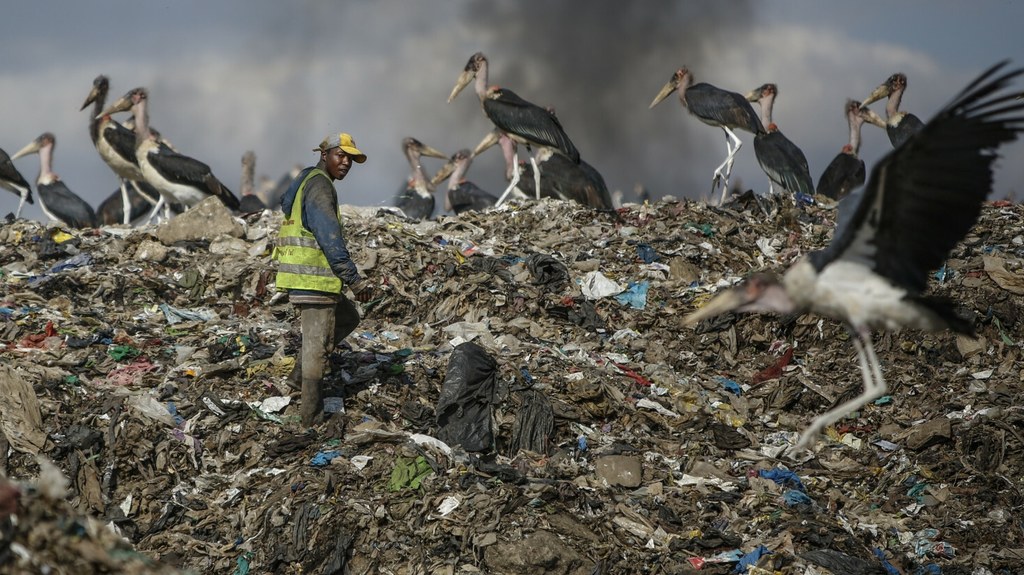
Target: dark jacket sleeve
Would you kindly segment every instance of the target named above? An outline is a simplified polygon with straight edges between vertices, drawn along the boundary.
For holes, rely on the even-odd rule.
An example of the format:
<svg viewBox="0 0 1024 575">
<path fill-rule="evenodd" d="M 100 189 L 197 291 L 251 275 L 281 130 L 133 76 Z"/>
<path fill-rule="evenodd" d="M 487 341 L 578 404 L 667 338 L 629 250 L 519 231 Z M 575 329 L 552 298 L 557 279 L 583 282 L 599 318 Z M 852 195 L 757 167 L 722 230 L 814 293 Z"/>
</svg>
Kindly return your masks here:
<svg viewBox="0 0 1024 575">
<path fill-rule="evenodd" d="M 352 288 L 362 280 L 350 255 L 337 214 L 337 202 L 333 185 L 328 178 L 317 176 L 309 180 L 303 195 L 303 224 L 314 236 L 325 255 L 332 270 L 346 284 Z"/>
</svg>

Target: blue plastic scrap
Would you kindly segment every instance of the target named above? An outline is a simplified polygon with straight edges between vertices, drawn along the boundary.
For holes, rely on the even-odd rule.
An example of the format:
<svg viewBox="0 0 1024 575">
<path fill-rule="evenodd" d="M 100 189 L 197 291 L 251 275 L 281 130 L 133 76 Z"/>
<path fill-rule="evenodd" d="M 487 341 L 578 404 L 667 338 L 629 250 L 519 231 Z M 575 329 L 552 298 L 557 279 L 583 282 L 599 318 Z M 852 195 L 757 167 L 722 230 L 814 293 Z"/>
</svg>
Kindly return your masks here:
<svg viewBox="0 0 1024 575">
<path fill-rule="evenodd" d="M 649 264 L 659 260 L 660 256 L 653 247 L 646 243 L 638 243 L 636 246 L 638 256 L 644 263 Z"/>
<path fill-rule="evenodd" d="M 333 459 L 338 457 L 341 455 L 339 451 L 320 451 L 311 460 L 310 464 L 315 467 L 322 467 L 328 465 Z"/>
<path fill-rule="evenodd" d="M 759 471 L 759 476 L 773 481 L 780 486 L 789 486 L 805 493 L 806 490 L 804 485 L 797 474 L 793 471 L 782 468 L 774 468 L 772 469 Z"/>
<path fill-rule="evenodd" d="M 645 281 L 639 282 L 630 282 L 627 287 L 626 290 L 614 296 L 614 297 L 620 304 L 627 305 L 635 309 L 641 309 L 645 308 L 649 286 L 649 282 Z"/>
<path fill-rule="evenodd" d="M 774 553 L 763 545 L 760 545 L 749 553 L 741 557 L 737 565 L 732 572 L 737 573 L 746 573 L 749 567 L 754 566 L 762 557 Z"/>
<path fill-rule="evenodd" d="M 813 504 L 813 500 L 802 491 L 795 489 L 788 489 L 783 495 L 783 499 L 786 505 L 790 507 L 799 504 Z"/>
<path fill-rule="evenodd" d="M 723 377 L 719 376 L 717 379 L 723 386 L 725 390 L 737 396 L 742 395 L 742 387 L 736 382 L 730 379 Z"/>
<path fill-rule="evenodd" d="M 879 559 L 887 575 L 902 575 L 900 571 L 888 561 L 885 552 L 881 549 L 876 547 L 873 550 L 874 555 Z"/>
</svg>

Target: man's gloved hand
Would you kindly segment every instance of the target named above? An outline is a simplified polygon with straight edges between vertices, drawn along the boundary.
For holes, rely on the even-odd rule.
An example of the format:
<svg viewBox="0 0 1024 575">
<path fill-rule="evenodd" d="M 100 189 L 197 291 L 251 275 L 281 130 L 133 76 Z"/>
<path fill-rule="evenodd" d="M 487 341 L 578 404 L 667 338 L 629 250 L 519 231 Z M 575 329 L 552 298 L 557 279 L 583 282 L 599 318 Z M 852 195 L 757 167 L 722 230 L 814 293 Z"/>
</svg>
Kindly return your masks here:
<svg viewBox="0 0 1024 575">
<path fill-rule="evenodd" d="M 371 285 L 368 284 L 361 286 L 356 290 L 354 294 L 356 301 L 363 303 L 368 303 L 377 297 L 376 289 Z"/>
</svg>

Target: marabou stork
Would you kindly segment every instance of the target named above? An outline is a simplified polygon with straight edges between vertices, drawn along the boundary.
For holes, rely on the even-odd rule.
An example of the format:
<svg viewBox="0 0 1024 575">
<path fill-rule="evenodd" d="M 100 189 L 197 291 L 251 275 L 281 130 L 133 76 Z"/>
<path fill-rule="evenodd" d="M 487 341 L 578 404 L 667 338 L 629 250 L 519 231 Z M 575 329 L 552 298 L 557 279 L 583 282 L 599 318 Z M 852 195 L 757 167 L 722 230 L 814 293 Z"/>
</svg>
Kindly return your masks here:
<svg viewBox="0 0 1024 575">
<path fill-rule="evenodd" d="M 865 182 L 866 174 L 864 161 L 858 157 L 861 140 L 861 127 L 865 120 L 865 114 L 861 112 L 861 103 L 854 100 L 847 100 L 844 109 L 849 128 L 849 143 L 843 146 L 841 150 L 830 163 L 820 177 L 816 190 L 818 194 L 838 201 Z"/>
<path fill-rule="evenodd" d="M 135 154 L 144 179 L 161 193 L 154 214 L 162 204 L 165 209 L 165 215 L 170 218 L 170 203 L 180 203 L 189 208 L 210 196 L 216 196 L 229 208 L 236 211 L 239 207 L 239 199 L 214 176 L 209 166 L 204 163 L 176 152 L 160 144 L 149 128 L 148 117 L 148 91 L 142 87 L 133 89 L 100 114 L 105 115 L 131 110 L 135 118 L 136 128 Z"/>
<path fill-rule="evenodd" d="M 437 186 L 446 179 L 450 178 L 445 197 L 445 210 L 460 214 L 467 211 L 482 211 L 497 204 L 498 198 L 480 188 L 472 182 L 464 179 L 472 162 L 474 155 L 469 149 L 461 149 L 454 154 L 430 181 L 432 185 Z"/>
<path fill-rule="evenodd" d="M 474 157 L 495 144 L 499 144 L 502 148 L 506 163 L 506 179 L 510 179 L 514 170 L 523 176 L 517 181 L 513 193 L 524 198 L 537 197 L 547 197 L 568 201 L 574 201 L 585 206 L 601 210 L 614 209 L 614 205 L 609 191 L 600 173 L 582 158 L 579 163 L 573 163 L 564 155 L 556 153 L 549 148 L 543 148 L 534 156 L 539 167 L 541 188 L 538 194 L 536 187 L 537 178 L 533 176 L 533 169 L 531 165 L 521 162 L 513 165 L 514 157 L 508 144 L 509 140 L 496 131 L 492 131 L 478 144 L 473 153 Z"/>
<path fill-rule="evenodd" d="M 254 151 L 248 150 L 243 155 L 241 161 L 242 166 L 239 191 L 241 195 L 239 211 L 245 214 L 258 212 L 262 212 L 266 207 L 261 198 L 255 194 L 255 165 L 256 159 Z"/>
<path fill-rule="evenodd" d="M 488 60 L 480 51 L 470 58 L 448 98 L 449 104 L 475 78 L 475 91 L 480 99 L 485 114 L 499 130 L 513 142 L 513 165 L 518 165 L 518 156 L 514 143 L 524 144 L 530 152 L 532 147 L 555 149 L 574 163 L 580 162 L 580 154 L 554 114 L 521 98 L 512 91 L 493 86 L 488 89 Z M 499 206 L 520 180 L 518 170 L 513 170 L 510 184 L 499 198 Z M 531 162 L 534 167 L 535 188 L 540 189 L 540 174 L 535 160 L 531 154 Z"/>
<path fill-rule="evenodd" d="M 135 133 L 115 120 L 108 114 L 102 114 L 109 90 L 109 80 L 105 75 L 99 75 L 94 79 L 92 89 L 79 110 L 83 110 L 93 103 L 93 109 L 89 121 L 89 134 L 102 160 L 114 171 L 121 181 L 120 188 L 122 223 L 126 225 L 132 221 L 131 214 L 137 209 L 129 194 L 129 183 L 145 182 L 135 156 Z M 158 193 L 150 187 L 144 190 L 142 186 L 134 185 L 136 189 L 136 203 L 139 197 L 152 199 L 153 203 L 157 202 Z M 105 205 L 105 215 L 112 213 L 110 205 Z"/>
<path fill-rule="evenodd" d="M 863 108 L 884 97 L 888 97 L 886 105 L 886 131 L 894 148 L 899 146 L 913 134 L 923 129 L 923 123 L 918 117 L 911 113 L 899 111 L 902 96 L 907 86 L 906 74 L 898 73 L 892 75 L 882 84 L 877 87 L 862 103 Z"/>
<path fill-rule="evenodd" d="M 18 207 L 15 213 L 15 218 L 19 218 L 22 210 L 25 203 L 34 203 L 30 186 L 29 184 L 13 164 L 12 160 L 4 150 L 0 149 L 0 187 L 1 187 L 14 193 L 20 197 Z"/>
<path fill-rule="evenodd" d="M 11 159 L 14 160 L 29 154 L 38 153 L 40 160 L 40 171 L 36 184 L 40 207 L 49 218 L 69 227 L 78 228 L 96 227 L 97 221 L 96 214 L 91 206 L 67 187 L 52 169 L 52 165 L 55 146 L 55 136 L 47 131 L 18 151 Z"/>
<path fill-rule="evenodd" d="M 410 165 L 411 173 L 406 185 L 400 189 L 395 198 L 395 206 L 401 209 L 406 216 L 412 219 L 419 220 L 431 217 L 435 208 L 434 187 L 427 178 L 420 162 L 421 156 L 425 156 L 448 159 L 444 153 L 427 145 L 412 137 L 405 137 L 402 142 L 403 151 Z"/>
<path fill-rule="evenodd" d="M 763 122 L 766 132 L 755 135 L 754 142 L 755 155 L 759 164 L 770 180 L 770 194 L 776 185 L 792 193 L 798 193 L 810 196 L 814 195 L 814 186 L 805 155 L 800 148 L 779 131 L 772 119 L 774 101 L 778 93 L 777 85 L 768 82 L 748 93 L 746 99 L 760 104 Z"/>
<path fill-rule="evenodd" d="M 716 187 L 721 183 L 722 195 L 720 203 L 724 201 L 728 192 L 728 183 L 735 156 L 743 144 L 733 131 L 741 128 L 756 135 L 765 133 L 765 128 L 750 104 L 744 96 L 738 93 L 725 90 L 706 83 L 694 83 L 693 74 L 685 66 L 676 71 L 650 104 L 649 109 L 654 107 L 673 92 L 678 90 L 680 102 L 689 113 L 705 124 L 721 128 L 726 133 L 727 155 L 725 161 L 715 169 L 710 193 L 714 194 Z"/>
<path fill-rule="evenodd" d="M 774 312 L 784 314 L 815 313 L 843 321 L 850 330 L 860 364 L 864 385 L 863 393 L 816 418 L 802 434 L 797 448 L 807 446 L 823 428 L 886 393 L 886 384 L 871 339 L 871 329 L 894 329 L 952 330 L 963 333 L 972 333 L 972 324 L 956 315 L 950 301 L 924 295 L 930 271 L 939 266 L 974 224 L 993 183 L 992 168 L 999 146 L 1015 140 L 1024 127 L 1024 104 L 1004 91 L 1024 70 L 1002 71 L 1005 61 L 990 68 L 970 84 L 917 133 L 887 155 L 873 168 L 867 186 L 851 194 L 840 205 L 840 224 L 829 246 L 798 260 L 781 278 L 760 272 L 718 296 L 684 320 L 688 325 L 731 311 Z"/>
</svg>

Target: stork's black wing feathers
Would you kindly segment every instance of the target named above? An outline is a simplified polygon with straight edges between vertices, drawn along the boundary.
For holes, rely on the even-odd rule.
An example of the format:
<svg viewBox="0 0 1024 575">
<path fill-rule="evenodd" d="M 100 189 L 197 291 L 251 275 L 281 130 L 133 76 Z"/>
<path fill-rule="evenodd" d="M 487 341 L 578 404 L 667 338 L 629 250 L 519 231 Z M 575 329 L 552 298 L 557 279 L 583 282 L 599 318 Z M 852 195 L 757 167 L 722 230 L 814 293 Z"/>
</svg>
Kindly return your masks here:
<svg viewBox="0 0 1024 575">
<path fill-rule="evenodd" d="M 916 116 L 910 113 L 905 113 L 897 125 L 887 125 L 886 130 L 891 143 L 894 148 L 899 146 L 913 135 L 923 129 L 924 125 L 922 121 Z"/>
<path fill-rule="evenodd" d="M 863 184 L 866 178 L 866 171 L 864 161 L 851 154 L 840 152 L 830 163 L 820 177 L 816 190 L 818 194 L 836 200 L 841 199 Z"/>
<path fill-rule="evenodd" d="M 460 183 L 457 188 L 448 191 L 449 196 L 449 200 L 455 213 L 460 214 L 467 211 L 481 211 L 493 206 L 497 203 L 498 198 L 480 188 L 471 182 L 467 181 Z"/>
<path fill-rule="evenodd" d="M 689 112 L 705 123 L 716 126 L 725 126 L 744 130 L 756 134 L 765 133 L 765 129 L 759 117 L 750 104 L 743 95 L 722 89 L 706 83 L 698 83 L 688 88 L 685 93 L 686 106 Z"/>
<path fill-rule="evenodd" d="M 549 147 L 557 150 L 578 164 L 580 154 L 554 114 L 521 98 L 510 90 L 498 89 L 483 101 L 483 107 L 486 115 L 499 129 L 511 135 L 520 137 L 528 142 Z"/>
<path fill-rule="evenodd" d="M 136 133 L 115 121 L 110 121 L 104 129 L 102 135 L 103 139 L 107 141 L 111 147 L 119 156 L 135 165 L 138 165 L 136 154 Z"/>
<path fill-rule="evenodd" d="M 239 209 L 239 200 L 229 189 L 214 176 L 209 166 L 199 160 L 179 154 L 161 149 L 160 153 L 150 153 L 147 159 L 154 169 L 165 178 L 173 182 L 197 188 L 217 197 L 230 209 L 235 210 Z"/>
<path fill-rule="evenodd" d="M 926 289 L 928 273 L 940 266 L 950 251 L 973 226 L 992 185 L 992 167 L 999 145 L 1015 140 L 1024 127 L 1024 102 L 1014 102 L 1014 94 L 998 93 L 1024 72 L 1020 69 L 998 74 L 1007 63 L 1003 62 L 987 70 L 958 95 L 916 134 L 888 154 L 873 168 L 870 179 L 852 216 L 837 233 L 828 247 L 811 255 L 812 263 L 819 269 L 839 258 L 856 261 L 867 265 L 875 272 L 914 294 Z"/>
<path fill-rule="evenodd" d="M 395 206 L 401 209 L 406 216 L 412 219 L 419 220 L 430 218 L 434 212 L 435 204 L 435 200 L 433 196 L 421 196 L 414 188 L 408 187 L 403 187 L 396 196 L 395 201 Z"/>
<path fill-rule="evenodd" d="M 615 208 L 610 193 L 602 176 L 594 167 L 585 161 L 581 161 L 579 166 L 585 175 L 588 181 L 585 205 L 601 210 L 610 210 Z"/>
<path fill-rule="evenodd" d="M 28 190 L 26 200 L 29 204 L 34 203 L 30 185 L 15 167 L 9 156 L 4 150 L 0 149 L 0 187 L 10 189 L 16 193 L 21 194 L 20 188 Z"/>
<path fill-rule="evenodd" d="M 79 229 L 96 227 L 97 223 L 96 214 L 92 207 L 80 197 L 69 189 L 62 181 L 57 180 L 52 183 L 36 186 L 42 200 L 51 212 L 68 226 Z"/>
<path fill-rule="evenodd" d="M 793 193 L 801 193 L 807 195 L 813 195 L 814 189 L 806 159 L 802 151 L 779 131 L 756 135 L 754 141 L 755 156 L 764 171 L 774 183 Z"/>
</svg>

